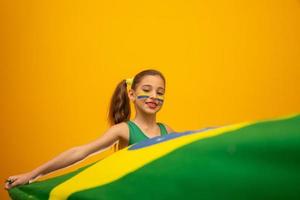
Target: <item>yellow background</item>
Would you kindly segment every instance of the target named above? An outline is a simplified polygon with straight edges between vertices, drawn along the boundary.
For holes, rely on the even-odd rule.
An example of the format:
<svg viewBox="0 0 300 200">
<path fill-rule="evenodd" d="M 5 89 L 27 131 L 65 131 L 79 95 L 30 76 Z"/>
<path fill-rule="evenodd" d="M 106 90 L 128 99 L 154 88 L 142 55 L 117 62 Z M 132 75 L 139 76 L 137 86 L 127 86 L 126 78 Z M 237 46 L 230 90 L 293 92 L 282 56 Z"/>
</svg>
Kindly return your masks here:
<svg viewBox="0 0 300 200">
<path fill-rule="evenodd" d="M 178 131 L 198 129 L 208 126 L 230 124 L 238 122 L 268 118 L 296 113 L 300 112 L 300 0 L 258 0 L 240 1 L 236 0 L 204 1 L 167 1 L 116 0 L 112 1 L 40 1 L 36 0 L 20 1 L 2 0 L 0 5 L 1 41 L 0 52 L 0 82 L 1 94 L 0 98 L 1 158 L 1 181 L 10 175 L 29 171 L 65 150 L 71 147 L 89 142 L 100 136 L 108 128 L 107 119 L 108 106 L 113 91 L 117 83 L 125 78 L 131 77 L 143 69 L 154 68 L 163 72 L 167 80 L 166 102 L 157 119 Z M 80 164 L 82 165 L 105 155 L 99 155 Z M 0 199 L 7 199 L 6 192 L 2 189 Z"/>
</svg>

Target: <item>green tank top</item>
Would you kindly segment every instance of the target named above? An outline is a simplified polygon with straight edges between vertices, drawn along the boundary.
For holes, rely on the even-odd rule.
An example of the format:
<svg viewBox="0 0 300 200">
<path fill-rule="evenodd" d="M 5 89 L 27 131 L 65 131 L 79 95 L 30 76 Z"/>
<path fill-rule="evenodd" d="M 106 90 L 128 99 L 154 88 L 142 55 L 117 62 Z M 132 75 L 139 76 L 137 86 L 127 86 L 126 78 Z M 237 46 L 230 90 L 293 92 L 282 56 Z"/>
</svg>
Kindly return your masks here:
<svg viewBox="0 0 300 200">
<path fill-rule="evenodd" d="M 133 122 L 129 120 L 129 121 L 125 122 L 128 124 L 129 130 L 129 142 L 128 146 L 141 141 L 146 139 L 150 139 L 150 138 L 146 136 L 140 128 Z M 167 135 L 168 133 L 165 127 L 162 123 L 157 123 L 160 129 L 160 134 L 163 135 Z"/>
</svg>

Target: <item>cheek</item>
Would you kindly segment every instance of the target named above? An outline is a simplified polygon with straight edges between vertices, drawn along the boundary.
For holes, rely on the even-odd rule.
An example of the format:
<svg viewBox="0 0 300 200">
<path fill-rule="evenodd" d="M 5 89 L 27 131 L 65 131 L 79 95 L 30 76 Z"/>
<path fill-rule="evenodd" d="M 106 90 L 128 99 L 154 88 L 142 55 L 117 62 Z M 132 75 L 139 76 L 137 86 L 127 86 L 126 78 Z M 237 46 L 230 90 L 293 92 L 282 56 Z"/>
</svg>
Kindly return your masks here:
<svg viewBox="0 0 300 200">
<path fill-rule="evenodd" d="M 160 96 L 157 98 L 156 99 L 159 103 L 159 105 L 162 105 L 164 101 L 164 96 Z"/>
<path fill-rule="evenodd" d="M 139 100 L 143 101 L 150 97 L 149 93 L 145 92 L 139 92 L 137 95 L 137 100 Z"/>
<path fill-rule="evenodd" d="M 159 100 L 158 102 L 158 106 L 159 104 L 160 106 L 163 105 L 164 100 L 163 102 L 163 100 Z"/>
<path fill-rule="evenodd" d="M 138 98 L 136 99 L 141 100 L 145 100 L 151 96 L 145 95 L 140 95 L 136 97 Z"/>
<path fill-rule="evenodd" d="M 137 94 L 137 102 L 141 102 L 139 103 L 144 104 L 146 100 L 146 99 L 150 98 L 150 97 L 149 93 L 145 92 L 141 92 Z M 158 101 L 158 105 L 161 106 L 163 104 L 164 100 L 164 96 L 162 95 L 160 96 L 159 96 L 155 99 Z"/>
<path fill-rule="evenodd" d="M 146 96 L 137 96 L 136 101 L 137 104 L 143 106 L 141 105 L 145 104 L 147 98 L 150 98 Z"/>
</svg>

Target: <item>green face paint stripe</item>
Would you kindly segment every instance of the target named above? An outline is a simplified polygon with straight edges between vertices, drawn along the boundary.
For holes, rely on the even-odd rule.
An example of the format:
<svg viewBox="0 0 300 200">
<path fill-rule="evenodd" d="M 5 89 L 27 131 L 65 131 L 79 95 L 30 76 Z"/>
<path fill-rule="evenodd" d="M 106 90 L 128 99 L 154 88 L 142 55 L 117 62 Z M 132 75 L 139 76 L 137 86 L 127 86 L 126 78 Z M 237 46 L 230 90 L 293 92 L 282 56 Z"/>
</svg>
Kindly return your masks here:
<svg viewBox="0 0 300 200">
<path fill-rule="evenodd" d="M 146 98 L 150 98 L 150 94 L 147 92 L 140 92 L 137 97 L 138 97 L 138 99 Z M 158 95 L 160 94 L 156 95 L 159 97 L 155 98 L 160 101 L 163 101 L 164 97 L 164 95 Z"/>
<path fill-rule="evenodd" d="M 81 199 L 91 199 L 91 197 L 99 196 L 104 199 L 113 199 L 131 200 L 133 193 L 136 198 L 143 199 L 187 199 L 199 199 L 199 197 L 205 197 L 205 199 L 221 199 L 228 198 L 252 200 L 264 197 L 268 197 L 272 199 L 277 199 L 283 196 L 288 199 L 300 199 L 300 194 L 298 189 L 300 177 L 299 169 L 300 165 L 300 159 L 299 155 L 300 151 L 300 116 L 294 118 L 277 121 L 262 122 L 217 136 L 196 141 L 190 144 L 177 149 L 169 154 L 154 161 L 135 171 L 130 173 L 111 183 L 98 187 L 73 193 L 68 199 L 70 200 Z"/>
<path fill-rule="evenodd" d="M 138 95 L 145 96 L 150 96 L 150 93 L 148 92 L 141 91 L 141 93 L 140 91 Z"/>
<path fill-rule="evenodd" d="M 162 105 L 164 101 L 164 99 L 159 98 L 155 98 L 155 100 L 157 100 L 159 105 Z M 137 96 L 138 99 L 146 99 L 151 97 L 149 96 L 144 96 L 140 95 L 142 96 Z"/>
<path fill-rule="evenodd" d="M 144 99 L 151 98 L 149 96 L 137 96 L 138 99 Z M 155 100 L 157 100 L 161 103 L 165 100 L 160 98 L 155 98 Z"/>
</svg>

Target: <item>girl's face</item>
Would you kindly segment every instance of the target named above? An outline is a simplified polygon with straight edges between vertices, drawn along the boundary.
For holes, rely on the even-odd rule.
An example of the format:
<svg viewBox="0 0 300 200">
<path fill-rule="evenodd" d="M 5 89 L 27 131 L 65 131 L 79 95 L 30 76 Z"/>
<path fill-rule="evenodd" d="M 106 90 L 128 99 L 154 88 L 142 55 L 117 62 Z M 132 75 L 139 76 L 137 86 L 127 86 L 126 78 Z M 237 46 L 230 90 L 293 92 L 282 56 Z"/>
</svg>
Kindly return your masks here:
<svg viewBox="0 0 300 200">
<path fill-rule="evenodd" d="M 141 81 L 136 85 L 136 89 L 134 90 L 129 90 L 129 97 L 134 103 L 136 107 L 136 109 L 138 109 L 143 112 L 149 114 L 153 114 L 159 111 L 162 107 L 164 99 L 165 89 L 164 81 L 163 80 L 160 76 L 156 75 L 148 75 L 143 77 Z"/>
</svg>

